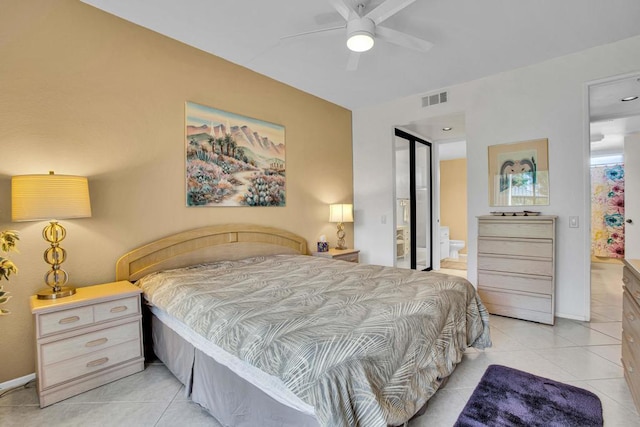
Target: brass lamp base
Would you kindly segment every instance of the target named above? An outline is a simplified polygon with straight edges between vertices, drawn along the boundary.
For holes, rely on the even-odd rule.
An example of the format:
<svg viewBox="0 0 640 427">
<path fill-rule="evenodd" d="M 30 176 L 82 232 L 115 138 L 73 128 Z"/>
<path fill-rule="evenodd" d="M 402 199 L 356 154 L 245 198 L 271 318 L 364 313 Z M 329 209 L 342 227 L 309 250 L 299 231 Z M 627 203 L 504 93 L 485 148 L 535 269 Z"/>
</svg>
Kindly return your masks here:
<svg viewBox="0 0 640 427">
<path fill-rule="evenodd" d="M 46 288 L 38 291 L 37 295 L 37 299 L 42 299 L 46 300 L 62 298 L 70 296 L 76 293 L 76 289 L 72 287 L 64 286 L 56 290 L 53 288 Z"/>
</svg>

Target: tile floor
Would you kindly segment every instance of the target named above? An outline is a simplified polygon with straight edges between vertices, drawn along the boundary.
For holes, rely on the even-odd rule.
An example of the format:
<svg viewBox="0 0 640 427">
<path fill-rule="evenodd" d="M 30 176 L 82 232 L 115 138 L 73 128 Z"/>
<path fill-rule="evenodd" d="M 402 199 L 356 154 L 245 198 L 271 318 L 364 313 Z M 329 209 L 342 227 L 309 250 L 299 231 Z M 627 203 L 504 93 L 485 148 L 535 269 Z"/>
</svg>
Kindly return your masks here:
<svg viewBox="0 0 640 427">
<path fill-rule="evenodd" d="M 433 397 L 426 413 L 411 423 L 412 427 L 435 426 L 452 426 L 485 370 L 491 364 L 502 364 L 587 389 L 598 395 L 603 403 L 605 426 L 640 426 L 640 419 L 623 378 L 623 372 L 620 361 L 621 317 L 621 266 L 613 264 L 594 264 L 592 271 L 593 292 L 592 305 L 593 321 L 583 322 L 558 319 L 554 327 L 491 315 L 491 332 L 494 346 L 486 351 L 468 350 L 446 386 Z M 41 425 L 62 426 L 220 426 L 217 422 L 196 404 L 184 396 L 183 387 L 162 364 L 150 364 L 143 372 L 90 391 L 43 409 L 39 409 L 35 388 L 19 389 L 0 398 L 0 426 L 37 426 Z M 466 274 L 459 270 L 450 270 L 452 274 Z"/>
</svg>

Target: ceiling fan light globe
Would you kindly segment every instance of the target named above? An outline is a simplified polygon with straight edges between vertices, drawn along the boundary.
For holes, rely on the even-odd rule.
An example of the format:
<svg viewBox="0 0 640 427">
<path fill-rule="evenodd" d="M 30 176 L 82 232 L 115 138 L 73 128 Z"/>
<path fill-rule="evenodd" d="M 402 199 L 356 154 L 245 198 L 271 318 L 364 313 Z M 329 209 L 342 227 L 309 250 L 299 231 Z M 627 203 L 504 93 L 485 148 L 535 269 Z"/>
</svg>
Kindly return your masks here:
<svg viewBox="0 0 640 427">
<path fill-rule="evenodd" d="M 365 32 L 358 32 L 350 35 L 347 41 L 347 46 L 351 51 L 358 52 L 364 52 L 369 50 L 373 47 L 374 43 L 374 38 L 369 34 Z"/>
</svg>

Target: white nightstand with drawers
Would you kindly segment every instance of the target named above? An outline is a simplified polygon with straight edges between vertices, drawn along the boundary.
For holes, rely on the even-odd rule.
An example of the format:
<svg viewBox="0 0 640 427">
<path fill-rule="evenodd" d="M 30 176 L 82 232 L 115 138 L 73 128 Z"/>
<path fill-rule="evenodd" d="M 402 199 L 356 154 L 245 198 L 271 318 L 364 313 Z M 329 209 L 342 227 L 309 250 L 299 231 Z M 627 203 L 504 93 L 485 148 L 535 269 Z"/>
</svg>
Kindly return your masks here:
<svg viewBox="0 0 640 427">
<path fill-rule="evenodd" d="M 143 370 L 144 366 L 142 335 L 140 289 L 126 281 L 78 288 L 76 294 L 65 298 L 50 300 L 38 300 L 35 295 L 31 297 L 31 310 L 35 317 L 36 341 L 36 363 L 37 383 L 40 406 L 44 407 L 91 389 Z"/>
<path fill-rule="evenodd" d="M 359 263 L 359 250 L 353 249 L 340 249 L 332 248 L 325 252 L 312 252 L 311 255 L 313 256 L 346 261 L 355 263 Z"/>
</svg>

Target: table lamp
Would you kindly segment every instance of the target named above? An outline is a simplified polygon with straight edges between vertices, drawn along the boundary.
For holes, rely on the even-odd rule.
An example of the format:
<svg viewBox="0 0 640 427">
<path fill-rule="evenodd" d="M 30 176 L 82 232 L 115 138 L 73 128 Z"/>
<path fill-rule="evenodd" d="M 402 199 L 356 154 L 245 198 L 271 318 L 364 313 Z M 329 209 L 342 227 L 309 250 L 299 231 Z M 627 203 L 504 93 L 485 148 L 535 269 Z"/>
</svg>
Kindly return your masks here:
<svg viewBox="0 0 640 427">
<path fill-rule="evenodd" d="M 353 222 L 353 208 L 352 204 L 330 204 L 330 222 L 337 222 L 337 234 L 338 240 L 337 244 L 336 249 L 348 249 L 345 245 L 345 239 L 344 222 Z"/>
<path fill-rule="evenodd" d="M 66 251 L 59 245 L 66 235 L 66 229 L 56 221 L 60 219 L 82 218 L 91 217 L 91 211 L 87 177 L 64 175 L 55 175 L 52 170 L 48 175 L 24 175 L 12 177 L 12 221 L 32 221 L 47 220 L 51 222 L 43 229 L 43 238 L 51 244 L 44 253 L 44 259 L 52 268 L 44 275 L 44 281 L 48 287 L 37 293 L 37 299 L 56 299 L 75 294 L 75 287 L 65 286 L 68 281 L 68 273 L 59 266 L 66 260 Z"/>
</svg>

